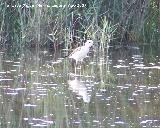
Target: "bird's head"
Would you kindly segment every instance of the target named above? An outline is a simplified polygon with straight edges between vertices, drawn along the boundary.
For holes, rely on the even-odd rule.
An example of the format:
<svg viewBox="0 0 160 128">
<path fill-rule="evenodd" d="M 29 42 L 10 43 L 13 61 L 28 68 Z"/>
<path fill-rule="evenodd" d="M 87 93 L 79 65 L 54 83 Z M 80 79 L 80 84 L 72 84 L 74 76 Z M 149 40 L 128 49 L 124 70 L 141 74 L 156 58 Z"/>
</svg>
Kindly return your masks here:
<svg viewBox="0 0 160 128">
<path fill-rule="evenodd" d="M 85 46 L 91 47 L 92 45 L 93 47 L 93 41 L 91 40 L 87 40 L 85 44 Z"/>
</svg>

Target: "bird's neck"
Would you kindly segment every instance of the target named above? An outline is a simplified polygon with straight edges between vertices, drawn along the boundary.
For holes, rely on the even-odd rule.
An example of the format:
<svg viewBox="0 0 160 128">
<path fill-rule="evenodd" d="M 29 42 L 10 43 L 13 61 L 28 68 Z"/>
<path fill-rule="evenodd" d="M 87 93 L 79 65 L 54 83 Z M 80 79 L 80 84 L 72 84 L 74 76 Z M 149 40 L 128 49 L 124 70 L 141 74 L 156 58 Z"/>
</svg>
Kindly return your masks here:
<svg viewBox="0 0 160 128">
<path fill-rule="evenodd" d="M 86 45 L 85 46 L 86 49 L 90 48 L 90 46 Z"/>
</svg>

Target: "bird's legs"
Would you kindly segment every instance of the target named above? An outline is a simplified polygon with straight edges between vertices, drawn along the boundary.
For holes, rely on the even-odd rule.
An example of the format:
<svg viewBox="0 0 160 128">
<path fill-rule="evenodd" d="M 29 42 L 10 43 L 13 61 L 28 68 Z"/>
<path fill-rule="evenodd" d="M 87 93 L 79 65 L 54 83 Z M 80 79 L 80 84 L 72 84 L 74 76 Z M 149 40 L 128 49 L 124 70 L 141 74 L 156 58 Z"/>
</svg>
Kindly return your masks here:
<svg viewBox="0 0 160 128">
<path fill-rule="evenodd" d="M 74 68 L 75 66 L 75 76 L 76 74 L 76 73 L 77 61 L 76 62 Z"/>
</svg>

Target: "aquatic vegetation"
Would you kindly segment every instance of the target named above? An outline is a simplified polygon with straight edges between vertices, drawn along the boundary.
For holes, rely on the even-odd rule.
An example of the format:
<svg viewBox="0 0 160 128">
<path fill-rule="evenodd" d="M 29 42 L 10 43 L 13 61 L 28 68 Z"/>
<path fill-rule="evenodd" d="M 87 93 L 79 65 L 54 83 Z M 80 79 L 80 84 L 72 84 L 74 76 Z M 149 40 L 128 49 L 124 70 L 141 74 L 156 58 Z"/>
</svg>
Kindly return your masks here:
<svg viewBox="0 0 160 128">
<path fill-rule="evenodd" d="M 116 0 L 110 1 L 108 0 L 98 1 L 83 3 L 74 2 L 69 0 L 63 1 L 47 1 L 43 3 L 34 1 L 25 3 L 18 1 L 12 2 L 8 2 L 2 1 L 0 6 L 1 12 L 1 17 L 0 22 L 2 37 L 2 42 L 3 46 L 14 46 L 22 48 L 25 46 L 34 47 L 42 47 L 47 46 L 56 48 L 56 47 L 63 43 L 66 47 L 68 45 L 69 41 L 73 36 L 77 36 L 81 38 L 85 38 L 89 37 L 95 40 L 103 42 L 109 41 L 115 39 L 122 39 L 145 42 L 146 43 L 154 43 L 158 42 L 159 33 L 158 18 L 159 11 L 158 10 L 158 4 L 156 0 L 148 1 L 148 0 L 142 3 L 137 1 L 134 2 L 132 1 L 129 2 Z M 107 2 L 108 4 L 103 4 Z M 138 8 L 137 10 L 134 8 Z"/>
</svg>

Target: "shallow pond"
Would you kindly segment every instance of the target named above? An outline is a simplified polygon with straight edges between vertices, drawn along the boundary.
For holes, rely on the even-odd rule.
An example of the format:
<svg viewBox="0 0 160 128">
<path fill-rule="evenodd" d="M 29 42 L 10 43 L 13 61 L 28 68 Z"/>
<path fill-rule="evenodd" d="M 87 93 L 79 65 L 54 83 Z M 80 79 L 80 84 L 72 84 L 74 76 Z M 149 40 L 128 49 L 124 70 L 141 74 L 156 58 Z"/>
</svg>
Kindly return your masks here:
<svg viewBox="0 0 160 128">
<path fill-rule="evenodd" d="M 5 128 L 27 128 L 31 127 L 66 128 L 109 128 L 113 127 L 118 128 L 122 128 L 159 127 L 160 125 L 160 57 L 158 52 L 154 57 L 152 62 L 147 62 L 145 54 L 139 47 L 133 47 L 121 48 L 121 47 L 114 49 L 111 47 L 99 47 L 95 51 L 91 51 L 90 55 L 81 63 L 80 63 L 75 67 L 73 61 L 62 57 L 69 52 L 65 49 L 54 53 L 47 50 L 26 50 L 19 54 L 15 55 L 11 52 L 4 51 L 0 53 L 0 119 L 0 127 Z"/>
</svg>

